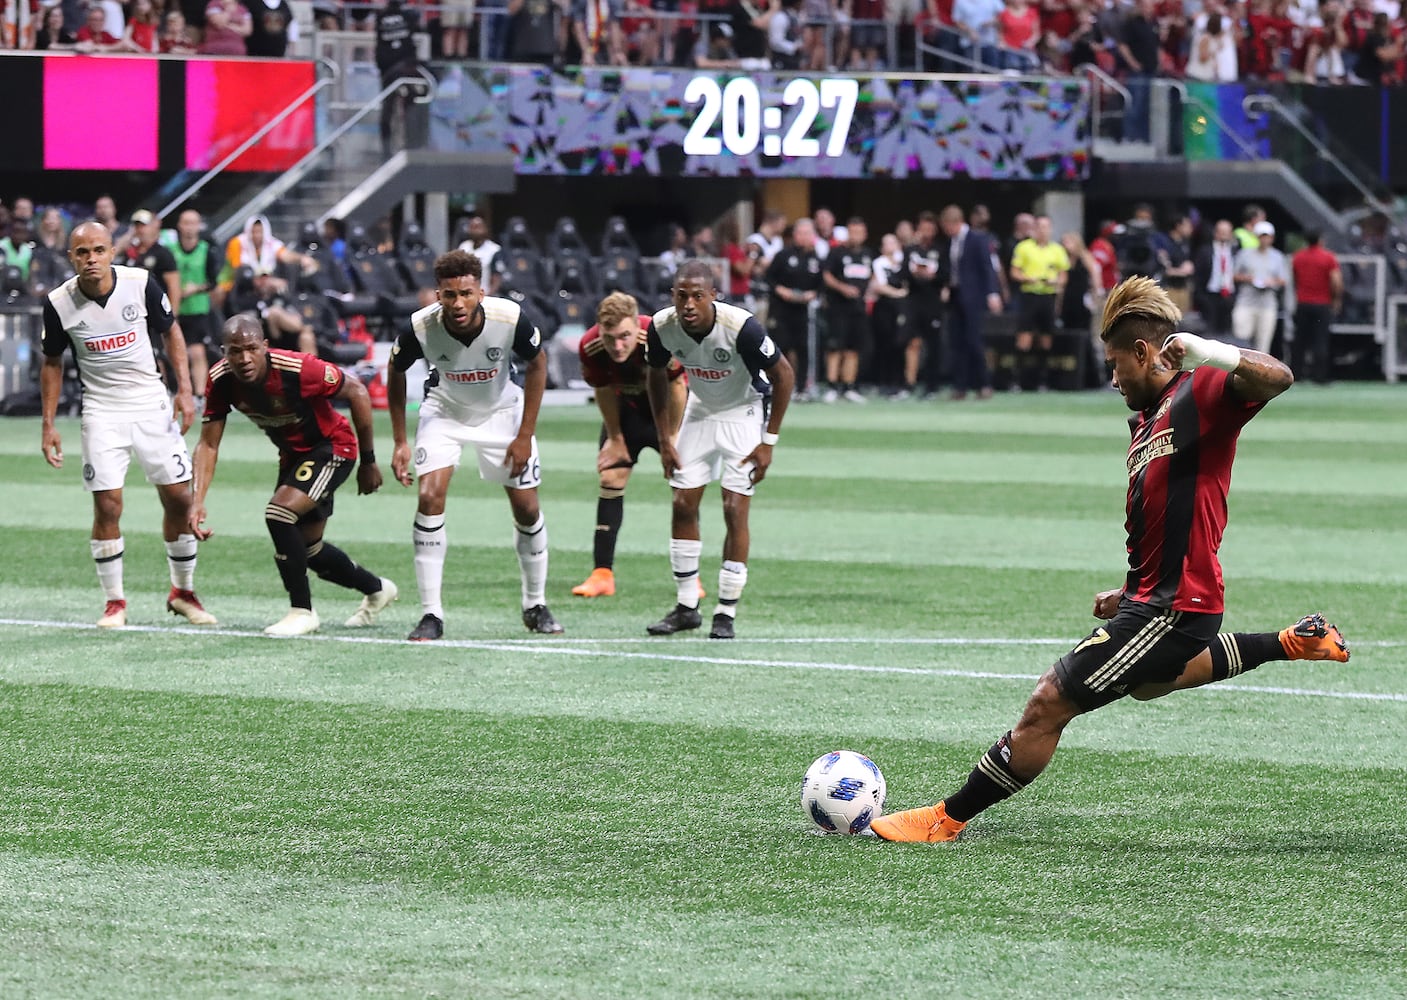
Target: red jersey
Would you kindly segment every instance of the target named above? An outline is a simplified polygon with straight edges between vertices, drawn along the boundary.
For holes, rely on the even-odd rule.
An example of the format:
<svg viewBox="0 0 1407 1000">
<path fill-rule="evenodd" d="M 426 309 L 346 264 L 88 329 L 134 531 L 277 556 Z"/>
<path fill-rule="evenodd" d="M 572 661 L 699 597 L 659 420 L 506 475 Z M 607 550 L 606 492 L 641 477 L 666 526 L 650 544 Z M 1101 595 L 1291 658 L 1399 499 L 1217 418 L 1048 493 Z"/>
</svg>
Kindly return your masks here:
<svg viewBox="0 0 1407 1000">
<path fill-rule="evenodd" d="M 1339 270 L 1339 264 L 1334 254 L 1321 246 L 1308 246 L 1293 255 L 1291 264 L 1295 285 L 1295 297 L 1297 302 L 1308 305 L 1331 305 L 1333 300 L 1331 275 Z"/>
<path fill-rule="evenodd" d="M 1238 436 L 1241 429 L 1265 404 L 1243 401 L 1232 390 L 1230 372 L 1204 367 L 1176 375 L 1153 406 L 1131 417 L 1132 438 L 1127 459 L 1129 482 L 1126 507 L 1127 548 L 1129 564 L 1124 594 L 1131 599 L 1162 608 L 1199 613 L 1221 613 L 1224 609 L 1224 586 L 1217 554 L 1227 521 L 1227 497 Z"/>
<path fill-rule="evenodd" d="M 1039 11 L 1034 7 L 1029 7 L 1019 16 L 1006 7 L 997 17 L 998 27 L 1002 44 L 1008 48 L 1021 49 L 1038 37 L 1041 25 Z"/>
<path fill-rule="evenodd" d="M 1109 290 L 1119 283 L 1119 273 L 1117 257 L 1117 253 L 1112 243 L 1101 235 L 1091 241 L 1088 246 L 1089 251 L 1101 268 L 1101 282 L 1104 289 Z"/>
<path fill-rule="evenodd" d="M 284 455 L 302 455 L 330 446 L 334 455 L 350 459 L 357 457 L 357 438 L 346 417 L 335 410 L 330 401 L 342 388 L 345 376 L 340 369 L 308 354 L 271 348 L 266 375 L 260 384 L 247 385 L 236 378 L 227 361 L 222 359 L 210 368 L 205 392 L 206 400 L 203 421 L 224 420 L 232 408 L 243 413 L 270 438 Z"/>
<path fill-rule="evenodd" d="M 610 357 L 600 336 L 599 324 L 589 328 L 580 341 L 578 351 L 584 380 L 594 388 L 612 387 L 622 402 L 648 407 L 646 384 L 647 365 L 645 359 L 646 331 L 651 321 L 651 316 L 637 316 L 640 331 L 633 349 L 624 362 L 618 364 Z M 672 362 L 668 369 L 669 379 L 676 379 L 684 374 L 681 366 Z"/>
</svg>

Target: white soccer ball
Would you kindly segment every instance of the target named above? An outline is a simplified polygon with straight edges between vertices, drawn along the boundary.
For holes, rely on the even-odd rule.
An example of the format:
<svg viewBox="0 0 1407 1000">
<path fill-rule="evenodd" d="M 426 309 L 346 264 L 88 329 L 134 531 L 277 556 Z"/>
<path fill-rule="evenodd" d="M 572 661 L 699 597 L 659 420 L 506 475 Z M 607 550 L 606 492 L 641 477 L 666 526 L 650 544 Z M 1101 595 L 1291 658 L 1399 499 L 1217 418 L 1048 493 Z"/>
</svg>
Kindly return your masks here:
<svg viewBox="0 0 1407 1000">
<path fill-rule="evenodd" d="M 878 766 L 865 755 L 849 750 L 836 750 L 820 756 L 808 769 L 802 782 L 801 803 L 803 812 L 824 832 L 855 835 L 867 829 L 871 821 L 881 815 L 886 795 L 886 782 Z"/>
</svg>

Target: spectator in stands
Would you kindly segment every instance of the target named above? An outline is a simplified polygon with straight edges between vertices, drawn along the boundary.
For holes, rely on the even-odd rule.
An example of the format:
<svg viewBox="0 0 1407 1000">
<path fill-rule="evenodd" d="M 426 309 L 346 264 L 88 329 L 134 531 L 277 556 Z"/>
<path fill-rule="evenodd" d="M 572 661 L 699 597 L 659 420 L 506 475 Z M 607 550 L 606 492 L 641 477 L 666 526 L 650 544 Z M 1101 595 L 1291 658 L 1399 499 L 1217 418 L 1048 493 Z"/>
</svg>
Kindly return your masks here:
<svg viewBox="0 0 1407 1000">
<path fill-rule="evenodd" d="M 727 293 L 726 301 L 735 305 L 745 305 L 750 290 L 752 269 L 752 263 L 747 251 L 742 246 L 738 224 L 730 217 L 719 226 L 719 233 L 722 241 L 721 256 L 728 261 L 729 279 L 726 285 Z"/>
<path fill-rule="evenodd" d="M 1232 313 L 1235 291 L 1235 256 L 1240 248 L 1230 221 L 1223 219 L 1215 223 L 1212 242 L 1202 248 L 1195 254 L 1194 301 L 1204 321 L 1209 335 L 1222 338 L 1229 336 L 1232 330 Z"/>
<path fill-rule="evenodd" d="M 1166 236 L 1162 250 L 1162 284 L 1170 299 L 1184 314 L 1192 311 L 1192 291 L 1195 266 L 1192 257 L 1191 239 L 1194 231 L 1192 220 L 1186 213 L 1179 213 L 1174 218 L 1173 224 Z"/>
<path fill-rule="evenodd" d="M 140 53 L 155 54 L 160 50 L 158 35 L 160 26 L 158 12 L 152 0 L 132 0 L 129 17 L 127 21 L 123 41 L 123 50 Z"/>
<path fill-rule="evenodd" d="M 72 49 L 77 41 L 76 35 L 68 31 L 64 25 L 64 12 L 60 5 L 56 4 L 44 9 L 43 21 L 35 39 L 35 50 L 51 51 Z"/>
<path fill-rule="evenodd" d="M 119 0 L 89 0 L 89 6 L 100 6 L 104 12 L 104 29 L 115 38 L 120 39 L 125 35 L 125 20 L 126 14 L 125 5 Z"/>
<path fill-rule="evenodd" d="M 691 256 L 690 242 L 687 231 L 683 226 L 676 223 L 670 223 L 668 227 L 669 231 L 669 243 L 665 250 L 659 254 L 659 260 L 662 265 L 668 268 L 671 274 L 677 270 L 680 264 Z"/>
<path fill-rule="evenodd" d="M 828 42 L 828 30 L 835 22 L 835 0 L 804 0 L 801 12 L 803 24 L 803 68 L 810 70 L 825 70 L 833 67 L 834 63 Z"/>
<path fill-rule="evenodd" d="M 1358 72 L 1357 64 L 1363 45 L 1372 30 L 1376 12 L 1373 0 L 1350 0 L 1350 5 L 1345 14 L 1344 20 L 1346 35 L 1346 43 L 1343 56 L 1346 69 L 1350 82 L 1363 82 Z"/>
<path fill-rule="evenodd" d="M 65 254 L 67 250 L 68 240 L 67 226 L 62 212 L 56 208 L 48 208 L 41 215 L 36 233 L 37 245 L 54 252 Z"/>
<path fill-rule="evenodd" d="M 1294 327 L 1294 340 L 1291 346 L 1291 368 L 1297 378 L 1311 377 L 1317 384 L 1326 385 L 1332 380 L 1331 326 L 1334 316 L 1341 310 L 1344 288 L 1341 269 L 1334 254 L 1322 246 L 1320 233 L 1313 231 L 1306 234 L 1307 245 L 1292 257 L 1291 266 L 1294 279 L 1296 303 Z"/>
<path fill-rule="evenodd" d="M 1395 84 L 1399 81 L 1396 63 L 1404 56 L 1403 42 L 1395 36 L 1389 15 L 1380 11 L 1375 14 L 1371 30 L 1367 34 L 1357 52 L 1355 73 L 1362 80 L 1370 85 L 1380 87 Z"/>
<path fill-rule="evenodd" d="M 621 25 L 623 6 L 622 0 L 573 0 L 570 11 L 571 33 L 580 51 L 581 65 L 604 65 L 625 66 L 626 62 Z"/>
<path fill-rule="evenodd" d="M 94 5 L 88 8 L 84 26 L 77 33 L 74 47 L 78 51 L 87 53 L 116 51 L 122 44 L 122 38 L 111 34 L 105 29 L 106 16 L 102 7 Z"/>
<path fill-rule="evenodd" d="M 776 8 L 767 4 L 766 0 L 733 0 L 730 11 L 730 24 L 733 30 L 733 42 L 744 69 L 766 69 L 768 53 L 767 44 L 767 28 Z"/>
<path fill-rule="evenodd" d="M 1306 44 L 1304 69 L 1307 77 L 1313 82 L 1337 85 L 1345 83 L 1347 79 L 1345 52 L 1348 45 L 1348 37 L 1343 6 L 1340 0 L 1324 0 L 1317 15 L 1312 15 L 1305 25 L 1309 32 Z"/>
<path fill-rule="evenodd" d="M 733 46 L 733 30 L 730 24 L 723 22 L 709 22 L 706 39 L 701 37 L 696 46 L 692 58 L 692 67 L 700 69 L 740 69 L 741 61 Z"/>
<path fill-rule="evenodd" d="M 1005 7 L 998 16 L 999 37 L 1002 48 L 1002 65 L 1004 69 L 1022 72 L 1033 72 L 1039 69 L 1040 60 L 1035 50 L 1041 39 L 1040 11 L 1026 0 L 1007 0 Z"/>
<path fill-rule="evenodd" d="M 1234 279 L 1238 287 L 1235 305 L 1232 312 L 1233 331 L 1238 339 L 1252 344 L 1255 350 L 1269 354 L 1272 345 L 1278 316 L 1279 297 L 1288 280 L 1288 270 L 1284 256 L 1274 245 L 1275 229 L 1267 220 L 1255 224 L 1254 232 L 1260 244 L 1255 248 L 1243 248 L 1236 256 Z"/>
<path fill-rule="evenodd" d="M 553 65 L 559 61 L 559 54 L 563 46 L 563 36 L 568 0 L 508 0 L 509 34 L 512 43 L 507 56 L 510 61 Z"/>
<path fill-rule="evenodd" d="M 770 61 L 774 69 L 795 70 L 802 68 L 803 54 L 801 0 L 781 0 L 768 23 L 768 45 Z"/>
<path fill-rule="evenodd" d="M 298 24 L 288 0 L 245 0 L 251 14 L 252 31 L 246 41 L 247 54 L 253 56 L 281 58 L 286 55 L 289 44 L 298 41 Z"/>
<path fill-rule="evenodd" d="M 884 0 L 841 0 L 843 9 L 848 11 L 850 24 L 849 47 L 849 66 L 852 71 L 876 71 L 883 67 L 882 53 L 888 50 L 888 33 Z"/>
<path fill-rule="evenodd" d="M 203 39 L 197 50 L 201 55 L 245 55 L 247 51 L 247 41 L 253 30 L 253 21 L 250 11 L 238 0 L 212 0 L 205 8 L 205 27 Z"/>
<path fill-rule="evenodd" d="M 660 20 L 655 16 L 650 0 L 624 0 L 624 9 L 620 27 L 623 47 L 627 64 L 646 66 L 658 65 L 661 60 L 661 45 L 664 34 L 661 30 Z M 677 9 L 677 0 L 658 0 L 656 5 L 661 11 Z"/>
<path fill-rule="evenodd" d="M 406 8 L 400 0 L 388 0 L 375 16 L 376 49 L 375 59 L 382 89 L 390 88 L 397 80 L 417 76 L 419 60 L 415 47 L 415 36 L 421 29 L 417 10 Z M 399 148 L 417 148 L 423 144 L 422 131 L 428 131 L 428 124 L 415 102 L 418 92 L 409 85 L 401 85 L 383 101 L 380 111 L 379 133 L 383 156 L 388 158 Z M 402 142 L 399 146 L 393 141 L 397 120 L 403 133 Z"/>
<path fill-rule="evenodd" d="M 440 16 L 441 30 L 441 53 L 444 59 L 467 59 L 469 55 L 469 37 L 474 18 L 475 0 L 442 0 Z"/>
<path fill-rule="evenodd" d="M 696 228 L 690 237 L 690 253 L 693 258 L 716 258 L 719 254 L 712 225 L 705 224 Z"/>
<path fill-rule="evenodd" d="M 1094 259 L 1099 263 L 1101 270 L 1101 286 L 1107 291 L 1117 285 L 1120 279 L 1118 256 L 1113 240 L 1122 228 L 1115 222 L 1107 220 L 1101 223 L 1097 235 L 1089 243 L 1089 250 Z"/>
<path fill-rule="evenodd" d="M 29 222 L 21 218 L 11 217 L 8 234 L 0 241 L 0 262 L 5 266 L 13 266 L 19 268 L 23 280 L 29 281 L 35 246 L 31 238 Z"/>
<path fill-rule="evenodd" d="M 182 294 L 180 276 L 176 260 L 172 252 L 158 241 L 161 229 L 161 220 L 148 210 L 142 209 L 133 213 L 131 238 L 115 246 L 115 260 L 127 265 L 144 268 L 166 289 L 172 312 L 179 315 Z"/>
<path fill-rule="evenodd" d="M 1209 82 L 1235 82 L 1238 78 L 1238 59 L 1236 45 L 1230 21 L 1220 13 L 1214 12 L 1209 14 L 1200 28 L 1194 28 L 1190 52 L 1185 71 L 1187 78 Z"/>
<path fill-rule="evenodd" d="M 1003 0 L 955 0 L 953 8 L 953 25 L 958 30 L 957 47 L 958 55 L 964 59 L 981 64 L 980 68 L 963 63 L 961 67 L 962 72 L 993 71 L 1000 68 L 998 45 L 997 19 L 1005 7 Z"/>
<path fill-rule="evenodd" d="M 185 16 L 181 10 L 175 9 L 167 12 L 163 21 L 162 33 L 159 39 L 159 49 L 162 54 L 179 55 L 192 55 L 197 53 L 198 45 L 191 29 L 187 24 Z"/>
<path fill-rule="evenodd" d="M 273 275 L 281 264 L 295 263 L 306 274 L 317 270 L 316 261 L 295 252 L 271 234 L 268 219 L 260 214 L 247 218 L 241 234 L 231 239 L 226 248 L 226 265 L 221 274 L 221 287 L 227 291 L 233 284 L 235 275 L 241 267 L 249 267 L 255 276 Z"/>
<path fill-rule="evenodd" d="M 1124 119 L 1124 140 L 1147 143 L 1151 138 L 1150 119 L 1150 100 L 1152 79 L 1158 73 L 1161 48 L 1156 18 L 1155 0 L 1136 0 L 1135 6 L 1123 18 L 1117 50 L 1124 70 L 1124 83 L 1131 95 Z"/>
</svg>

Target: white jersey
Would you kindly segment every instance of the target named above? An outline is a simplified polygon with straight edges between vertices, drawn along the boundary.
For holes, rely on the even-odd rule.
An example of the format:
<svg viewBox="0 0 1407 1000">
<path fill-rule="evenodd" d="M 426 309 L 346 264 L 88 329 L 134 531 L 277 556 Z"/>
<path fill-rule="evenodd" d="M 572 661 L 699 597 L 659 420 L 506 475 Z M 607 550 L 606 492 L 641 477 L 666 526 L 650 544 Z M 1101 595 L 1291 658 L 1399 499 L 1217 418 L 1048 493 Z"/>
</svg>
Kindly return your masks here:
<svg viewBox="0 0 1407 1000">
<path fill-rule="evenodd" d="M 84 388 L 84 416 L 144 414 L 169 409 L 170 399 L 159 374 L 152 334 L 164 334 L 173 323 L 169 300 L 145 268 L 114 266 L 115 283 L 105 301 L 90 299 L 80 289 L 76 275 L 50 292 L 45 300 L 44 354 L 58 358 L 66 348 L 72 348 Z"/>
<path fill-rule="evenodd" d="M 674 307 L 669 307 L 653 315 L 647 334 L 647 362 L 651 367 L 664 368 L 672 357 L 678 360 L 687 373 L 690 398 L 688 408 L 691 414 L 741 420 L 757 417 L 756 407 L 772 390 L 764 371 L 776 364 L 779 358 L 775 345 L 754 316 L 746 310 L 729 304 L 715 302 L 715 324 L 702 340 L 696 340 L 683 330 Z"/>
<path fill-rule="evenodd" d="M 425 401 L 449 417 L 471 425 L 479 424 L 499 411 L 516 407 L 523 398 L 523 389 L 511 380 L 511 354 L 530 362 L 541 350 L 541 334 L 522 313 L 517 303 L 503 298 L 485 297 L 482 302 L 483 324 L 481 330 L 466 344 L 444 328 L 442 307 L 438 303 L 418 310 L 412 317 L 412 332 L 401 335 L 392 351 L 392 363 L 403 372 L 416 360 L 423 357 L 432 371 L 432 384 Z"/>
</svg>

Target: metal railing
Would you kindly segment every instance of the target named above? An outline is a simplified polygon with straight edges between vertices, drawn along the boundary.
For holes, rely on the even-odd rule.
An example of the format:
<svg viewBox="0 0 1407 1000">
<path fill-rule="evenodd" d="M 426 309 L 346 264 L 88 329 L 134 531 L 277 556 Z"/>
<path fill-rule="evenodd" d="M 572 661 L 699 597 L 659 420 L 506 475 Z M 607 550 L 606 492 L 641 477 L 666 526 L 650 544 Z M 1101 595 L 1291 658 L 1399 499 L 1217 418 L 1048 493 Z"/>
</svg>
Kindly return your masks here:
<svg viewBox="0 0 1407 1000">
<path fill-rule="evenodd" d="M 1090 80 L 1092 130 L 1094 139 L 1098 137 L 1105 109 L 1103 95 L 1105 90 L 1111 91 L 1119 97 L 1121 103 L 1118 112 L 1118 119 L 1122 121 L 1132 100 L 1131 92 L 1111 75 L 1093 63 L 1083 63 L 1073 69 L 1075 74 L 1086 76 Z"/>
<path fill-rule="evenodd" d="M 1035 53 L 998 44 L 986 44 L 971 41 L 965 33 L 951 25 L 939 24 L 930 26 L 938 38 L 953 40 L 956 44 L 956 48 L 946 48 L 941 45 L 932 45 L 920 31 L 915 39 L 916 53 L 922 69 L 925 55 L 938 61 L 940 66 L 945 62 L 965 67 L 976 73 L 997 74 L 1013 69 L 1023 73 L 1039 72 L 1042 62 Z M 1002 65 L 983 62 L 980 57 L 982 50 L 995 51 L 1003 61 Z M 1006 61 L 1025 63 L 1024 67 L 1007 66 Z M 961 54 L 964 46 L 972 51 L 972 56 Z"/>
<path fill-rule="evenodd" d="M 423 86 L 426 90 L 412 99 L 417 103 L 425 104 L 433 100 L 437 82 L 432 73 L 422 68 L 416 75 L 400 77 L 385 86 L 371 99 L 356 110 L 301 159 L 231 215 L 213 231 L 214 239 L 222 243 L 236 234 L 249 216 L 258 214 L 279 199 L 311 171 L 320 157 L 369 114 L 380 109 L 385 100 L 402 87 L 408 85 Z"/>
<path fill-rule="evenodd" d="M 186 203 L 241 156 L 260 142 L 287 118 L 326 88 L 334 84 L 341 73 L 336 64 L 328 60 L 318 59 L 316 65 L 329 71 L 327 76 L 321 76 L 313 85 L 296 97 L 284 108 L 265 123 L 188 187 L 179 193 L 157 212 L 158 218 L 166 218 L 171 211 Z"/>
</svg>

